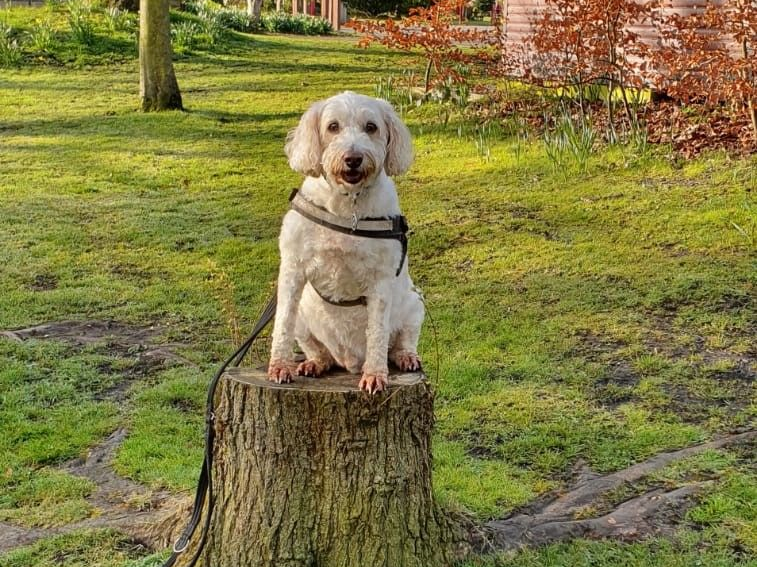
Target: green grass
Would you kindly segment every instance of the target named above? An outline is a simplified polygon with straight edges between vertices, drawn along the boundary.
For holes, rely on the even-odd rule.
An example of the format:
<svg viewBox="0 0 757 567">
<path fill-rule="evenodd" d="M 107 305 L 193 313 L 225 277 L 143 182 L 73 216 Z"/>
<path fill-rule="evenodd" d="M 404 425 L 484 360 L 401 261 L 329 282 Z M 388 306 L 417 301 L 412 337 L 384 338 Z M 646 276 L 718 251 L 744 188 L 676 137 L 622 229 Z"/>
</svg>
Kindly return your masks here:
<svg viewBox="0 0 757 567">
<path fill-rule="evenodd" d="M 276 238 L 290 188 L 300 183 L 283 156 L 284 137 L 310 102 L 349 89 L 371 94 L 378 79 L 412 64 L 407 57 L 379 50 L 355 50 L 351 40 L 236 35 L 213 51 L 180 57 L 175 67 L 188 111 L 146 115 L 137 112 L 137 68 L 131 52 L 100 45 L 68 59 L 69 48 L 57 51 L 65 66 L 53 66 L 47 58 L 2 73 L 0 93 L 0 330 L 65 319 L 112 319 L 135 325 L 160 325 L 163 340 L 182 343 L 181 354 L 201 367 L 199 371 L 179 366 L 132 379 L 126 404 L 107 399 L 122 370 L 132 368 L 137 353 L 114 353 L 105 344 L 79 349 L 44 340 L 20 344 L 0 339 L 0 519 L 33 525 L 58 525 L 96 513 L 83 501 L 91 487 L 55 469 L 123 426 L 130 432 L 115 461 L 120 473 L 155 487 L 190 491 L 196 480 L 202 449 L 202 404 L 209 373 L 232 345 L 228 329 L 236 319 L 248 331 L 271 288 L 277 269 Z M 420 347 L 436 389 L 435 491 L 445 505 L 483 520 L 504 515 L 551 489 L 564 487 L 579 461 L 602 473 L 736 429 L 754 426 L 755 246 L 732 225 L 754 226 L 755 159 L 709 155 L 679 167 L 660 150 L 638 156 L 631 148 L 612 148 L 591 156 L 585 170 L 554 171 L 541 142 L 494 136 L 487 161 L 456 114 L 445 128 L 434 106 L 408 110 L 405 117 L 415 137 L 416 163 L 398 182 L 403 208 L 412 225 L 410 272 L 425 294 L 437 329 L 425 328 Z M 473 563 L 469 565 L 724 565 L 748 565 L 744 549 L 755 549 L 753 461 L 732 448 L 665 472 L 656 482 L 678 485 L 706 474 L 713 481 L 674 539 L 631 544 L 577 541 Z M 0 567 L 63 565 L 144 566 L 158 562 L 113 533 L 61 536 L 0 557 Z M 6 17 L 22 28 L 44 12 L 18 8 Z"/>
</svg>

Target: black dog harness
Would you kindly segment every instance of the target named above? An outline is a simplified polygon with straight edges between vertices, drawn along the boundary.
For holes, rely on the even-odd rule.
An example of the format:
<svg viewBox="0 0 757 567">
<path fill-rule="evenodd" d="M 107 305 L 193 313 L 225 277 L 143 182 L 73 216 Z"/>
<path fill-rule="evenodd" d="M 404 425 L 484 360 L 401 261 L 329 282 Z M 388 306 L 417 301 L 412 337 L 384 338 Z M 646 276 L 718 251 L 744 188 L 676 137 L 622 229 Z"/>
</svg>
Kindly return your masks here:
<svg viewBox="0 0 757 567">
<path fill-rule="evenodd" d="M 334 215 L 324 208 L 313 203 L 301 195 L 298 189 L 294 189 L 290 196 L 290 208 L 302 216 L 315 223 L 335 231 L 358 237 L 388 239 L 398 240 L 402 248 L 400 263 L 395 275 L 399 277 L 407 255 L 408 242 L 407 235 L 409 228 L 406 218 L 402 215 L 398 215 L 387 218 L 371 218 L 359 219 L 355 216 L 350 220 Z M 347 307 L 367 304 L 367 299 L 363 296 L 353 300 L 341 301 L 335 301 L 323 295 L 311 282 L 311 285 L 318 295 L 326 302 L 333 305 Z"/>
</svg>

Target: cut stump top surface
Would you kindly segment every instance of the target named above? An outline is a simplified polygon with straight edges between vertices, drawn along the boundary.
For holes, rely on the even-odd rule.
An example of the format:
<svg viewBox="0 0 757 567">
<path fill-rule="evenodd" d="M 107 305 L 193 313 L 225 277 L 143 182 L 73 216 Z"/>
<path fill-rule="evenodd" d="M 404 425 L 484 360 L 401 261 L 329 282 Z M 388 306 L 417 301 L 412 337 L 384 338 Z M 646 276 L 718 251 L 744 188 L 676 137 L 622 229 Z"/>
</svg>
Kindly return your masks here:
<svg viewBox="0 0 757 567">
<path fill-rule="evenodd" d="M 226 379 L 256 387 L 265 388 L 310 391 L 347 392 L 359 391 L 358 384 L 360 380 L 360 375 L 349 373 L 345 371 L 331 371 L 318 378 L 302 376 L 296 377 L 294 382 L 286 384 L 278 384 L 268 380 L 266 370 L 262 368 L 241 367 L 228 369 L 223 376 Z M 391 370 L 389 376 L 389 389 L 406 386 L 411 386 L 424 381 L 426 377 L 423 372 L 404 372 L 396 370 Z"/>
</svg>

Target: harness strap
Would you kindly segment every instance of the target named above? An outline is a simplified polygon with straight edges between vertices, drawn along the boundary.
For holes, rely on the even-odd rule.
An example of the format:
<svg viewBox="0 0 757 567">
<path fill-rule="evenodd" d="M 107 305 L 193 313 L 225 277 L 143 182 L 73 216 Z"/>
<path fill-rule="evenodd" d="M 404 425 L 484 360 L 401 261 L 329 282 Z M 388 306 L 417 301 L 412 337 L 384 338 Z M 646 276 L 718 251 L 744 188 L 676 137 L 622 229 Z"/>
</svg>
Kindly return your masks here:
<svg viewBox="0 0 757 567">
<path fill-rule="evenodd" d="M 336 306 L 342 307 L 365 306 L 367 305 L 367 299 L 365 296 L 361 296 L 353 300 L 336 301 L 322 294 L 312 283 L 313 282 L 308 282 L 313 289 L 320 298 L 327 303 Z"/>
<path fill-rule="evenodd" d="M 399 277 L 406 258 L 408 245 L 407 234 L 409 227 L 406 218 L 402 215 L 393 216 L 386 219 L 354 219 L 350 221 L 337 216 L 307 200 L 299 194 L 298 189 L 294 189 L 290 196 L 290 208 L 309 220 L 317 224 L 338 232 L 360 237 L 398 240 L 402 248 L 401 260 L 395 275 Z"/>
</svg>

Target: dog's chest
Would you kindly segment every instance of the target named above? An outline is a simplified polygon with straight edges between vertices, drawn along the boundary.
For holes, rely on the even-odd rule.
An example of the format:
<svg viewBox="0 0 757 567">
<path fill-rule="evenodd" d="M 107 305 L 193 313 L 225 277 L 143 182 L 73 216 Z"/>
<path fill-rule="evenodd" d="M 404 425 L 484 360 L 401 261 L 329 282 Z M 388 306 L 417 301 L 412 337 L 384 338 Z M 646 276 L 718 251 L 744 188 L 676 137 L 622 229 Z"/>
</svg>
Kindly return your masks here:
<svg viewBox="0 0 757 567">
<path fill-rule="evenodd" d="M 324 290 L 352 292 L 364 292 L 376 279 L 385 277 L 393 271 L 391 266 L 398 262 L 399 244 L 395 241 L 350 235 L 319 227 L 308 244 L 309 253 L 304 259 L 308 280 L 317 285 Z"/>
</svg>

